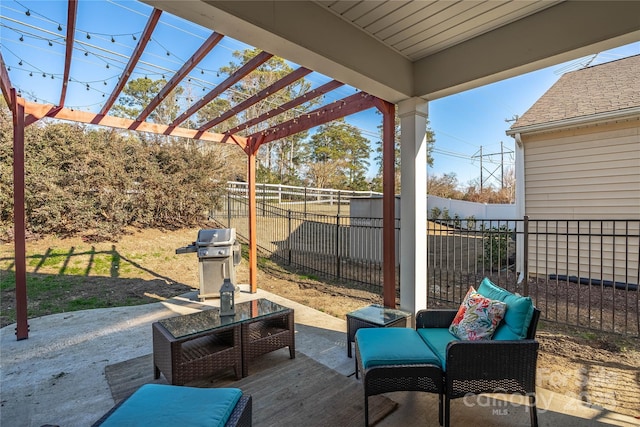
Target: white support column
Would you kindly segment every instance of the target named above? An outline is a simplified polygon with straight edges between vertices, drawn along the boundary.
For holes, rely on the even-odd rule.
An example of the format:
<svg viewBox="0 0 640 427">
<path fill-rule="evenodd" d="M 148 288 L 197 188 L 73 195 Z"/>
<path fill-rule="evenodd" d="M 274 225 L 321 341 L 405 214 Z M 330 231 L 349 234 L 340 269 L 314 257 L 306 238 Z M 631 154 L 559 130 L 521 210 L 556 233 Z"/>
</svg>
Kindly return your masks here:
<svg viewBox="0 0 640 427">
<path fill-rule="evenodd" d="M 401 203 L 400 216 L 401 220 L 400 241 L 400 303 L 401 309 L 415 313 L 419 310 L 426 308 L 427 300 L 426 286 L 427 282 L 427 154 L 426 128 L 428 112 L 428 103 L 422 98 L 411 98 L 398 103 L 398 113 L 401 123 Z"/>
</svg>

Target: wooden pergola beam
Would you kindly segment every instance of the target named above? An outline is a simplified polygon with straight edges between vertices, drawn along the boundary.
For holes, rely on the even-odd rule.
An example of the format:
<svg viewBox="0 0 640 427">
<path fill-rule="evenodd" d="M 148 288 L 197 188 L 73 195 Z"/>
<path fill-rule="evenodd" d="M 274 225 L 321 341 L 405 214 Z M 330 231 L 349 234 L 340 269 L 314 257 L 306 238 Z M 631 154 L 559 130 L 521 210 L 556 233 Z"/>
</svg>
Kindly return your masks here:
<svg viewBox="0 0 640 427">
<path fill-rule="evenodd" d="M 144 51 L 159 20 L 162 10 L 154 8 L 153 12 L 151 14 L 143 32 L 123 72 L 114 89 L 103 106 L 99 114 L 100 115 L 105 116 L 111 108 L 128 81 L 141 56 Z"/>
<path fill-rule="evenodd" d="M 14 202 L 14 257 L 15 269 L 16 329 L 17 340 L 27 339 L 29 330 L 28 325 L 27 285 L 26 280 L 26 225 L 25 192 L 25 157 L 24 124 L 25 112 L 24 99 L 17 96 L 16 88 L 11 88 L 9 92 L 13 108 L 12 112 L 13 130 L 13 184 L 14 192 L 13 196 Z"/>
<path fill-rule="evenodd" d="M 200 127 L 200 129 L 210 129 L 216 125 L 223 122 L 244 110 L 261 101 L 273 94 L 299 80 L 311 72 L 308 68 L 301 67 L 296 70 L 288 74 L 273 84 L 241 102 L 234 107 L 232 107 L 219 116 L 209 121 Z"/>
<path fill-rule="evenodd" d="M 68 3 L 67 24 L 66 39 L 66 45 L 62 86 L 60 98 L 58 105 L 60 106 L 64 106 L 68 86 L 71 62 L 73 52 L 75 28 L 76 24 L 77 10 L 78 5 L 76 0 L 69 0 Z"/>
<path fill-rule="evenodd" d="M 143 122 L 184 78 L 189 74 L 220 41 L 224 36 L 214 31 L 209 37 L 183 65 L 178 71 L 159 92 L 156 96 L 145 108 L 136 119 L 136 122 Z"/>
<path fill-rule="evenodd" d="M 0 53 L 0 88 L 10 110 L 14 112 L 14 106 L 13 104 L 14 100 L 11 94 L 12 87 L 9 75 L 1 52 Z"/>
<path fill-rule="evenodd" d="M 395 222 L 395 105 L 386 101 L 380 99 L 376 99 L 375 104 L 378 109 L 383 115 L 383 148 L 382 152 L 383 168 L 383 226 L 382 237 L 384 242 L 396 242 L 395 235 L 396 231 Z M 395 244 L 391 245 L 386 245 L 383 254 L 383 295 L 384 307 L 396 308 L 396 275 Z"/>
<path fill-rule="evenodd" d="M 196 139 L 212 142 L 224 143 L 228 140 L 227 135 L 182 128 L 174 128 L 168 133 L 169 126 L 165 125 L 145 122 L 139 123 L 131 119 L 109 116 L 54 106 L 52 105 L 45 105 L 27 101 L 25 104 L 25 112 L 31 115 L 33 121 L 46 117 L 97 125 L 126 130 L 134 130 L 161 135 L 166 135 Z M 246 144 L 246 139 L 237 135 L 234 140 L 237 144 L 244 148 L 243 144 Z"/>
<path fill-rule="evenodd" d="M 170 124 L 170 127 L 176 126 L 181 123 L 233 85 L 272 57 L 273 55 L 263 51 L 258 54 L 238 69 L 220 84 L 214 88 L 202 98 Z M 199 131 L 206 131 L 207 129 L 200 128 Z"/>
<path fill-rule="evenodd" d="M 325 124 L 331 121 L 375 107 L 375 97 L 364 92 L 360 92 L 327 105 L 307 113 L 302 113 L 300 116 L 249 136 L 249 138 L 256 138 L 259 136 L 263 136 L 262 144 L 287 137 L 294 134 Z"/>
<path fill-rule="evenodd" d="M 248 128 L 285 112 L 300 105 L 310 101 L 335 89 L 344 85 L 344 84 L 336 80 L 333 80 L 312 90 L 292 100 L 257 117 L 247 121 L 224 132 L 227 133 L 234 134 L 240 131 Z"/>
</svg>

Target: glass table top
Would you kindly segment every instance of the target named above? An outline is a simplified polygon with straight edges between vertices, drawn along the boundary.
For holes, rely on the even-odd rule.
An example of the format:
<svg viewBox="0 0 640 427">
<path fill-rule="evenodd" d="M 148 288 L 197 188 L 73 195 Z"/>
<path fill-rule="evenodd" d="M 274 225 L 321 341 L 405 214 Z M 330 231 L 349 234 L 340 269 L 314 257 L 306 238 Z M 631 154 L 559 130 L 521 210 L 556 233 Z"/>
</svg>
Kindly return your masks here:
<svg viewBox="0 0 640 427">
<path fill-rule="evenodd" d="M 373 305 L 356 310 L 347 314 L 348 317 L 352 317 L 378 325 L 384 326 L 394 322 L 400 319 L 409 317 L 411 313 L 395 309 L 388 308 L 375 304 Z"/>
<path fill-rule="evenodd" d="M 218 328 L 235 324 L 239 324 L 249 320 L 258 320 L 262 317 L 268 316 L 289 310 L 289 308 L 280 305 L 266 299 L 259 299 L 235 304 L 235 315 L 231 316 L 220 316 L 218 307 L 196 313 L 168 318 L 159 321 L 160 324 L 165 327 L 174 338 L 180 338 Z"/>
</svg>

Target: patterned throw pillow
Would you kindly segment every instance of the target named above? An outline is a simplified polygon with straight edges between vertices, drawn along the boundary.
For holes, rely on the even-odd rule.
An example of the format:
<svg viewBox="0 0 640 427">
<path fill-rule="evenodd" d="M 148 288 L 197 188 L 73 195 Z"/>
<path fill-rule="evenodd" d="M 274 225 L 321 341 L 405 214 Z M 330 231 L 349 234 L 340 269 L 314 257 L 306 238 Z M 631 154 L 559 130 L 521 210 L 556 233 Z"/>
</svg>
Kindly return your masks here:
<svg viewBox="0 0 640 427">
<path fill-rule="evenodd" d="M 506 310 L 506 304 L 500 301 L 488 299 L 477 293 L 473 287 L 470 287 L 452 323 L 449 328 L 450 332 L 463 340 L 487 340 L 491 339 L 498 325 L 503 318 Z"/>
</svg>

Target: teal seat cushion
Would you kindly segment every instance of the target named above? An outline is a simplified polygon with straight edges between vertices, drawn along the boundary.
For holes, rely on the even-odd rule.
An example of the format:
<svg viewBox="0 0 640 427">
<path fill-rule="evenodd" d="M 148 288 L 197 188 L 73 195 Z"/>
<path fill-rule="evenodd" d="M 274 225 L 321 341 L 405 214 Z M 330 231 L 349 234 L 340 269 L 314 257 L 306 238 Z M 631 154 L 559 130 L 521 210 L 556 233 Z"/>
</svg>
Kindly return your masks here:
<svg viewBox="0 0 640 427">
<path fill-rule="evenodd" d="M 448 328 L 418 328 L 417 331 L 421 338 L 430 348 L 439 359 L 442 369 L 446 371 L 446 349 L 449 342 L 454 341 L 459 341 L 459 338 L 452 334 L 450 332 Z"/>
<path fill-rule="evenodd" d="M 406 328 L 361 328 L 356 333 L 356 339 L 361 360 L 362 366 L 366 369 L 376 366 L 394 365 L 433 364 L 441 367 L 439 359 L 420 337 L 414 329 Z"/>
<path fill-rule="evenodd" d="M 493 340 L 517 340 L 526 338 L 528 328 L 532 318 L 534 310 L 533 302 L 530 297 L 525 297 L 516 295 L 492 283 L 488 278 L 484 278 L 477 290 L 478 293 L 490 299 L 501 301 L 507 304 L 507 308 L 504 317 L 501 323 L 497 328 L 493 336 Z"/>
<path fill-rule="evenodd" d="M 141 387 L 108 417 L 101 426 L 151 426 L 155 427 L 170 426 L 224 426 L 242 395 L 242 390 L 234 388 L 200 388 L 155 384 L 146 384 Z"/>
</svg>

